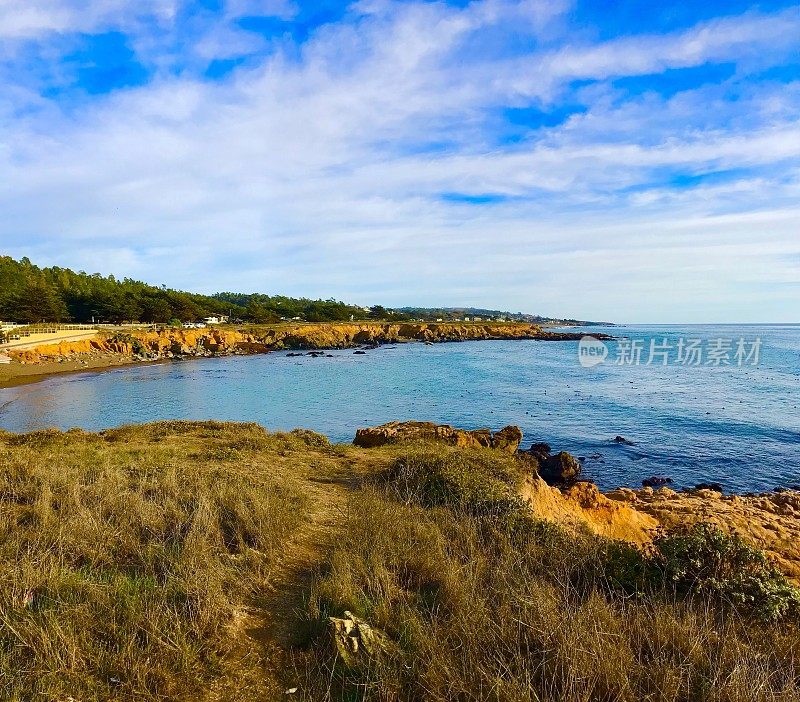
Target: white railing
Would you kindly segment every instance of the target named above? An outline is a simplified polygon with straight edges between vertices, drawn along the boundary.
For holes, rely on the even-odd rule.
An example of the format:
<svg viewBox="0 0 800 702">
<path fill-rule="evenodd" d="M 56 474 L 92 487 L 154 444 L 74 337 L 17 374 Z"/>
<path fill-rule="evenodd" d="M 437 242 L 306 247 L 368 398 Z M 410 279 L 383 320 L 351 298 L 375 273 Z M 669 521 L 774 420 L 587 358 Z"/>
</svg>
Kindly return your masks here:
<svg viewBox="0 0 800 702">
<path fill-rule="evenodd" d="M 83 331 L 107 331 L 141 329 L 149 329 L 153 330 L 164 328 L 163 324 L 138 323 L 122 324 L 101 323 L 91 324 L 53 323 L 20 324 L 12 323 L 0 323 L 0 345 L 6 344 L 13 341 L 20 341 L 33 335 L 40 336 L 55 334 L 72 331 L 78 332 Z"/>
</svg>

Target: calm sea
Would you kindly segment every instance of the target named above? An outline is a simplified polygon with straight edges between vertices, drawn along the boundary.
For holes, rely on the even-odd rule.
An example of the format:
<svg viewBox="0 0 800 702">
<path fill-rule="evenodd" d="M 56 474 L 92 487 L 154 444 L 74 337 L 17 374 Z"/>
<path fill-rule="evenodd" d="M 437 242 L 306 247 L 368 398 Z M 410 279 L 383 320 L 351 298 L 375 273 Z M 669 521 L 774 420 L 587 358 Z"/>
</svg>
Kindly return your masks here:
<svg viewBox="0 0 800 702">
<path fill-rule="evenodd" d="M 606 362 L 587 368 L 579 362 L 578 342 L 470 342 L 430 345 L 415 343 L 370 350 L 364 355 L 334 350 L 330 358 L 288 358 L 283 351 L 260 356 L 199 359 L 52 378 L 37 384 L 0 391 L 0 428 L 19 432 L 48 427 L 96 429 L 168 418 L 255 421 L 274 431 L 306 426 L 341 442 L 351 441 L 357 427 L 404 419 L 423 419 L 470 428 L 517 424 L 524 430 L 524 446 L 539 440 L 583 458 L 585 474 L 605 488 L 621 485 L 635 486 L 650 475 L 670 476 L 678 487 L 714 480 L 730 491 L 759 491 L 800 484 L 800 325 L 761 326 L 636 326 L 605 329 L 619 338 L 609 344 Z M 624 445 L 612 442 L 619 434 L 634 444 Z"/>
</svg>

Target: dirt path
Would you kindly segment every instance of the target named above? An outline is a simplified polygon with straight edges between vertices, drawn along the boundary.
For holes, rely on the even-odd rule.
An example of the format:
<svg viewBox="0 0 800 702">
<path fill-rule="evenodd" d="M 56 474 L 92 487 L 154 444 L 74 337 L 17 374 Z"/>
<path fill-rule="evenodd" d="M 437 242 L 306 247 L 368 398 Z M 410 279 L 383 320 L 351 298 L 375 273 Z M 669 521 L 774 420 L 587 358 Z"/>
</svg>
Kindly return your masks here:
<svg viewBox="0 0 800 702">
<path fill-rule="evenodd" d="M 209 702 L 252 702 L 259 700 L 292 699 L 285 691 L 295 686 L 292 681 L 292 651 L 294 632 L 315 574 L 326 561 L 328 554 L 345 522 L 349 491 L 354 487 L 355 479 L 351 476 L 335 475 L 308 479 L 304 489 L 308 497 L 309 518 L 286 545 L 284 553 L 276 565 L 262 595 L 241 612 L 231 624 L 234 648 L 225 661 L 225 671 L 206 696 Z"/>
</svg>

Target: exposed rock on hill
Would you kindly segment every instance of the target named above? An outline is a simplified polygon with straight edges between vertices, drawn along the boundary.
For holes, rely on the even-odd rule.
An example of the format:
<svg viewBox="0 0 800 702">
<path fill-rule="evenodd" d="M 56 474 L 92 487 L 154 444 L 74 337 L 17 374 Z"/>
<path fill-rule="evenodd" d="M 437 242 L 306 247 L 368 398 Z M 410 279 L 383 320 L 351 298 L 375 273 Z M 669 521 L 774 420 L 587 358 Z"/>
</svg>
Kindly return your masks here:
<svg viewBox="0 0 800 702">
<path fill-rule="evenodd" d="M 358 430 L 354 442 L 355 446 L 374 447 L 414 440 L 432 440 L 463 448 L 493 448 L 514 453 L 527 475 L 518 492 L 519 496 L 528 503 L 536 516 L 542 519 L 558 522 L 580 530 L 589 530 L 600 535 L 641 544 L 649 541 L 658 524 L 654 517 L 637 511 L 628 505 L 606 498 L 593 483 L 579 482 L 562 489 L 548 485 L 538 474 L 540 467 L 547 464 L 554 473 L 559 465 L 563 474 L 575 475 L 580 466 L 570 454 L 564 452 L 551 456 L 548 444 L 534 444 L 533 451 L 521 452 L 516 451 L 523 436 L 518 427 L 510 426 L 492 434 L 487 428 L 472 431 L 426 422 L 392 422 L 381 426 Z"/>
<path fill-rule="evenodd" d="M 419 440 L 431 440 L 440 441 L 455 446 L 471 448 L 493 448 L 513 453 L 517 450 L 522 437 L 522 431 L 517 426 L 508 426 L 494 433 L 487 429 L 467 430 L 455 428 L 449 425 L 440 425 L 430 422 L 407 421 L 409 422 L 392 422 L 376 427 L 358 429 L 353 444 L 360 447 L 369 448 L 406 441 Z"/>
<path fill-rule="evenodd" d="M 576 459 L 564 451 L 552 456 L 549 444 L 539 443 L 515 454 L 527 475 L 517 491 L 537 517 L 608 537 L 642 545 L 649 543 L 659 529 L 704 522 L 712 523 L 728 533 L 735 533 L 767 552 L 785 574 L 800 582 L 800 491 L 786 491 L 753 496 L 724 495 L 719 491 L 706 487 L 685 492 L 677 492 L 665 486 L 655 490 L 651 486 L 639 489 L 621 488 L 603 494 L 592 482 L 564 480 L 560 477 L 580 468 Z M 425 422 L 394 422 L 379 427 L 359 430 L 355 443 L 360 446 L 376 446 L 395 443 L 408 439 L 431 439 L 466 448 L 492 446 L 492 438 L 516 428 L 508 428 L 492 435 L 488 430 L 469 431 Z M 558 477 L 551 486 L 542 478 Z M 513 445 L 518 445 L 515 432 Z"/>
<path fill-rule="evenodd" d="M 718 490 L 698 489 L 686 492 L 677 492 L 667 487 L 655 490 L 646 487 L 636 490 L 621 488 L 607 493 L 608 498 L 624 503 L 638 513 L 649 515 L 665 527 L 706 522 L 712 523 L 728 533 L 735 533 L 758 546 L 772 556 L 782 571 L 796 580 L 800 580 L 800 492 L 790 491 L 752 496 L 722 495 Z"/>
<path fill-rule="evenodd" d="M 351 667 L 363 662 L 367 659 L 379 657 L 388 651 L 392 650 L 394 646 L 388 637 L 382 632 L 371 627 L 367 622 L 346 610 L 343 618 L 329 617 L 329 629 L 334 651 L 346 666 Z"/>
<path fill-rule="evenodd" d="M 531 465 L 532 470 L 551 485 L 561 485 L 575 481 L 581 473 L 582 467 L 578 459 L 564 451 L 552 455 L 550 445 L 542 442 L 532 444 L 528 450 L 520 453 L 520 459 Z"/>
<path fill-rule="evenodd" d="M 532 475 L 527 478 L 520 489 L 520 496 L 529 503 L 532 510 L 537 517 L 581 529 L 586 529 L 606 537 L 640 544 L 649 543 L 659 523 L 653 516 L 639 511 L 627 504 L 610 499 L 603 495 L 594 483 L 578 482 L 563 491 L 549 485 L 538 476 Z"/>
</svg>

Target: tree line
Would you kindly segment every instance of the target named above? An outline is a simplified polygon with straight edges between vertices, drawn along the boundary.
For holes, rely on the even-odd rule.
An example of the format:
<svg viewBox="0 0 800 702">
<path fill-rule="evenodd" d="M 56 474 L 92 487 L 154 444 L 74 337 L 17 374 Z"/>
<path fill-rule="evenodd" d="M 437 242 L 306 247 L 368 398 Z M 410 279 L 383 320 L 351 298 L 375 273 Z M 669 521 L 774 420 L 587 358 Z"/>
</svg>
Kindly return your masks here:
<svg viewBox="0 0 800 702">
<path fill-rule="evenodd" d="M 247 322 L 266 323 L 295 318 L 307 321 L 341 321 L 371 316 L 363 308 L 334 300 L 316 300 L 257 294 L 219 293 L 215 295 L 202 295 L 152 285 L 126 278 L 118 280 L 112 275 L 89 274 L 58 267 L 38 267 L 25 257 L 19 261 L 7 256 L 0 256 L 0 320 L 28 323 L 46 322 L 71 322 L 75 323 L 102 322 L 118 323 L 129 322 L 168 323 L 178 321 L 196 321 L 208 316 L 224 315 Z"/>
</svg>

